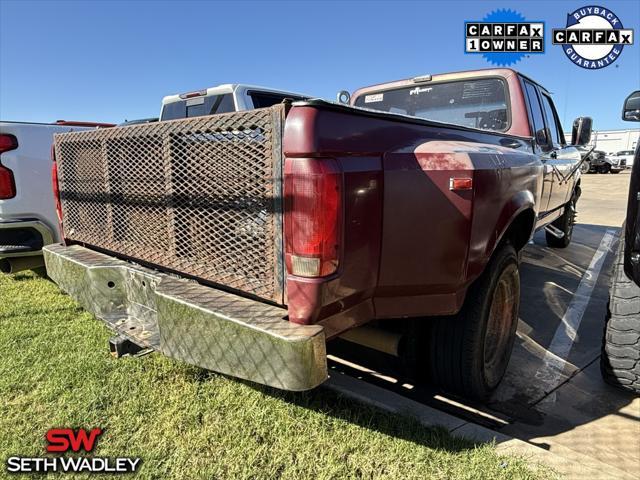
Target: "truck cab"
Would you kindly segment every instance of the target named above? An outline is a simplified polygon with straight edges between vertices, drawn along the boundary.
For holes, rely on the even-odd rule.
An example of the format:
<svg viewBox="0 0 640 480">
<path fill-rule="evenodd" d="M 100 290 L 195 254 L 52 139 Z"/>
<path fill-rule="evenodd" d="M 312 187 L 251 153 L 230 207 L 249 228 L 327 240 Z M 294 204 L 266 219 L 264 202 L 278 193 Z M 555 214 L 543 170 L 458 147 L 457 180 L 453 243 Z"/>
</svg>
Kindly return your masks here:
<svg viewBox="0 0 640 480">
<path fill-rule="evenodd" d="M 309 97 L 302 94 L 263 87 L 243 84 L 224 84 L 196 91 L 166 96 L 162 100 L 160 116 L 161 121 L 232 112 L 264 108 L 280 103 L 285 99 L 296 100 L 303 100 Z"/>
<path fill-rule="evenodd" d="M 576 203 L 580 195 L 580 174 L 578 170 L 581 160 L 580 152 L 576 146 L 580 142 L 574 130 L 571 144 L 566 143 L 562 127 L 551 94 L 538 82 L 512 69 L 494 69 L 419 76 L 410 79 L 376 85 L 359 89 L 351 97 L 351 105 L 359 107 L 418 117 L 429 120 L 528 138 L 533 153 L 538 156 L 543 164 L 543 180 L 537 201 L 537 214 L 536 229 L 547 227 L 547 242 L 554 247 L 566 247 L 570 242 L 575 216 Z M 580 122 L 580 130 L 585 133 L 591 130 L 590 119 L 582 118 Z M 522 148 L 517 141 L 506 140 L 501 144 L 510 148 Z"/>
</svg>

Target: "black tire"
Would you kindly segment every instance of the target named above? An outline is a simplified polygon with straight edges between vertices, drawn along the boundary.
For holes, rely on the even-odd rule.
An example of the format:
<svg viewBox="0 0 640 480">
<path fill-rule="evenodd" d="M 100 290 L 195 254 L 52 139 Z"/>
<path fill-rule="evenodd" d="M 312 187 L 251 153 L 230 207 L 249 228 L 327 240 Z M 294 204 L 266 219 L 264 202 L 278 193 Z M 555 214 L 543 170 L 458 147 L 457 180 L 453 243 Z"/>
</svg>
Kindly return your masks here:
<svg viewBox="0 0 640 480">
<path fill-rule="evenodd" d="M 606 174 L 610 172 L 611 168 L 610 165 L 605 163 L 605 164 L 598 166 L 597 169 L 598 173 L 602 174 Z"/>
<path fill-rule="evenodd" d="M 566 204 L 562 215 L 551 224 L 565 234 L 562 238 L 558 238 L 546 231 L 545 232 L 546 243 L 549 247 L 556 248 L 565 248 L 570 244 L 575 223 L 576 213 L 576 204 L 577 202 L 575 194 L 569 203 Z"/>
<path fill-rule="evenodd" d="M 590 167 L 590 162 L 587 160 L 586 160 L 581 164 L 580 168 L 581 172 L 582 173 L 584 174 L 589 173 L 591 166 Z"/>
<path fill-rule="evenodd" d="M 465 397 L 482 401 L 486 399 L 502 380 L 511 355 L 517 327 L 520 296 L 520 284 L 518 258 L 515 249 L 509 244 L 503 244 L 495 253 L 483 273 L 468 290 L 463 308 L 456 316 L 424 320 L 428 323 L 426 340 L 428 348 L 423 357 L 428 369 L 420 375 L 432 384 Z"/>
<path fill-rule="evenodd" d="M 603 378 L 607 383 L 625 390 L 640 394 L 640 288 L 625 275 L 623 265 L 624 240 L 621 238 L 616 258 L 610 291 L 610 299 L 605 322 L 600 365 Z"/>
<path fill-rule="evenodd" d="M 613 174 L 619 174 L 620 172 L 620 170 L 610 170 L 610 173 Z"/>
</svg>

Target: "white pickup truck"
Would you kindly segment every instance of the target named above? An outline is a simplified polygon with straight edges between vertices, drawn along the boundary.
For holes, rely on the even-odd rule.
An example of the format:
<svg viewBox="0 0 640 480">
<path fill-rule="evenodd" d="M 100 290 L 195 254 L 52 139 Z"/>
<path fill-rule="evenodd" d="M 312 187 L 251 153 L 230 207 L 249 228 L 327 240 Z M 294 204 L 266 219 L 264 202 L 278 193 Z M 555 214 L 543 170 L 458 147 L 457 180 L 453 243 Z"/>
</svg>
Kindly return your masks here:
<svg viewBox="0 0 640 480">
<path fill-rule="evenodd" d="M 623 151 L 619 151 L 615 153 L 611 153 L 605 157 L 613 166 L 616 166 L 618 171 L 626 169 L 631 169 L 633 165 L 634 159 L 634 150 L 625 150 Z M 612 173 L 618 173 L 612 171 Z"/>
<path fill-rule="evenodd" d="M 202 90 L 167 96 L 163 98 L 160 116 L 161 121 L 224 113 L 270 107 L 281 102 L 285 99 L 290 99 L 295 101 L 309 99 L 309 95 L 243 84 L 224 84 L 208 88 Z"/>
<path fill-rule="evenodd" d="M 59 121 L 53 124 L 14 122 L 0 122 L 0 272 L 11 273 L 44 265 L 41 250 L 44 245 L 60 241 L 59 228 L 52 188 L 50 152 L 54 134 L 99 127 L 114 126 L 110 124 Z M 160 117 L 161 121 L 269 107 L 286 99 L 301 100 L 309 97 L 302 94 L 243 84 L 225 84 L 201 90 L 163 97 Z M 127 121 L 125 125 L 153 122 L 157 119 Z"/>
<path fill-rule="evenodd" d="M 105 127 L 113 125 L 88 122 L 74 122 L 60 120 L 54 123 L 0 122 L 0 272 L 11 273 L 44 265 L 41 250 L 43 246 L 60 240 L 59 227 L 52 190 L 51 165 L 51 147 L 54 134 Z"/>
</svg>

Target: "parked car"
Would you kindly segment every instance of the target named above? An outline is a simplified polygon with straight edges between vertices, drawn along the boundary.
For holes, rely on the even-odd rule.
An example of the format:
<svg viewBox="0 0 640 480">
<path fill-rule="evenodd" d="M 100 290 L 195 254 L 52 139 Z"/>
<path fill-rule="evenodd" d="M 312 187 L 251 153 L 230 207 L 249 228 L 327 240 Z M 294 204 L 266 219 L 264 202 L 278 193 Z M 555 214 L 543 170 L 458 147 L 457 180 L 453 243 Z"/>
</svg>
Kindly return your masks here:
<svg viewBox="0 0 640 480">
<path fill-rule="evenodd" d="M 618 248 L 611 281 L 609 302 L 605 324 L 600 365 L 604 380 L 613 385 L 635 393 L 640 393 L 640 218 L 638 206 L 640 202 L 640 143 L 635 150 L 629 190 L 626 218 Z M 635 91 L 625 101 L 622 113 L 622 119 L 628 121 L 640 121 L 640 91 Z"/>
<path fill-rule="evenodd" d="M 627 159 L 623 156 L 619 156 L 605 156 L 605 160 L 609 165 L 609 172 L 613 174 L 617 174 L 626 169 L 627 167 Z M 602 172 L 605 173 L 607 172 Z"/>
<path fill-rule="evenodd" d="M 571 239 L 579 187 L 580 156 L 575 147 L 566 145 L 551 95 L 535 81 L 510 69 L 491 69 L 420 77 L 363 88 L 354 93 L 351 106 L 319 100 L 283 103 L 257 110 L 56 136 L 55 156 L 64 242 L 44 248 L 48 274 L 65 291 L 119 334 L 110 343 L 115 354 L 147 347 L 198 366 L 286 390 L 309 390 L 327 379 L 326 342 L 367 323 L 351 340 L 375 348 L 383 347 L 406 360 L 419 378 L 469 397 L 485 399 L 499 383 L 508 364 L 517 325 L 520 287 L 518 254 L 536 229 L 547 228 L 548 244 L 564 248 Z M 592 121 L 583 117 L 574 121 L 573 144 L 587 145 Z"/>
<path fill-rule="evenodd" d="M 608 173 L 617 174 L 626 168 L 626 159 L 608 155 L 601 151 L 594 151 L 591 156 L 591 166 L 590 173 L 596 173 L 606 174 Z"/>
<path fill-rule="evenodd" d="M 0 121 L 0 272 L 9 273 L 44 265 L 41 250 L 44 245 L 60 241 L 59 226 L 51 190 L 51 150 L 54 133 L 90 130 L 113 125 L 89 122 L 75 122 L 59 120 L 53 124 Z"/>
<path fill-rule="evenodd" d="M 633 165 L 634 161 L 634 150 L 623 150 L 625 151 L 620 151 L 611 156 L 608 157 L 611 163 L 614 163 L 621 166 L 621 170 L 625 168 L 631 169 Z"/>
<path fill-rule="evenodd" d="M 623 160 L 612 158 L 603 151 L 595 150 L 589 147 L 580 147 L 578 149 L 583 159 L 580 169 L 582 173 L 599 173 L 603 174 L 612 173 L 616 174 L 625 169 L 625 161 Z"/>
</svg>

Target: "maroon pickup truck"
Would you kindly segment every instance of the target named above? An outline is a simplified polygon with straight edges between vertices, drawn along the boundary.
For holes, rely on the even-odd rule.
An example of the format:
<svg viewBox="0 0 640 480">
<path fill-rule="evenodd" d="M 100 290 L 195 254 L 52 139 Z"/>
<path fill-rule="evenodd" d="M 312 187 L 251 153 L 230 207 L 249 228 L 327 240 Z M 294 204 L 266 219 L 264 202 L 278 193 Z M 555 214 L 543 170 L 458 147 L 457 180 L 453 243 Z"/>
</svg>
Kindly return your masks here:
<svg viewBox="0 0 640 480">
<path fill-rule="evenodd" d="M 420 77 L 361 89 L 354 93 L 351 106 L 317 100 L 283 104 L 264 109 L 55 136 L 54 171 L 65 243 L 44 249 L 48 274 L 59 286 L 118 333 L 111 346 L 117 354 L 134 344 L 221 373 L 289 390 L 311 389 L 327 379 L 326 341 L 339 337 L 410 359 L 419 378 L 469 397 L 484 398 L 497 386 L 506 369 L 515 336 L 519 302 L 518 254 L 538 228 L 547 228 L 547 242 L 557 248 L 569 244 L 579 190 L 579 152 L 566 144 L 549 92 L 532 80 L 507 68 Z M 590 118 L 580 118 L 574 123 L 573 144 L 586 144 L 590 135 Z"/>
</svg>

